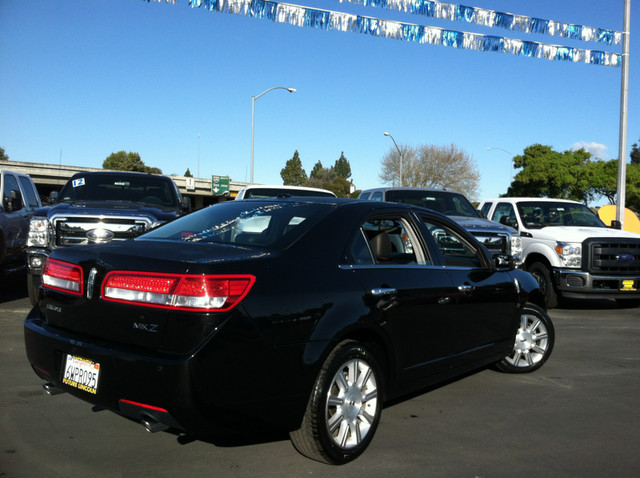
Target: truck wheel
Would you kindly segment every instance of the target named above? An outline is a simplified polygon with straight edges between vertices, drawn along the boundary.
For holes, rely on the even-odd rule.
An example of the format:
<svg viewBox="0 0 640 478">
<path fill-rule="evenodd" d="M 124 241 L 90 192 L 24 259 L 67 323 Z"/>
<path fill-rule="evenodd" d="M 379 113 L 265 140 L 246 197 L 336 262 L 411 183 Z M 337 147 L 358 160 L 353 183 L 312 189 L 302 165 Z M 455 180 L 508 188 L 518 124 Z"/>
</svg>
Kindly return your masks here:
<svg viewBox="0 0 640 478">
<path fill-rule="evenodd" d="M 558 305 L 558 297 L 553 283 L 551 278 L 551 274 L 548 268 L 542 262 L 535 262 L 528 267 L 527 269 L 536 279 L 544 295 L 547 308 L 551 309 Z"/>
<path fill-rule="evenodd" d="M 372 439 L 380 419 L 383 398 L 381 393 L 383 377 L 381 369 L 370 348 L 358 342 L 346 341 L 338 345 L 330 354 L 321 369 L 311 393 L 301 428 L 290 433 L 291 440 L 298 451 L 309 458 L 326 463 L 335 464 L 344 464 L 359 456 L 367 447 Z"/>
<path fill-rule="evenodd" d="M 38 302 L 40 294 L 39 286 L 40 284 L 40 280 L 35 278 L 32 274 L 27 274 L 27 287 L 29 299 L 32 305 L 32 306 L 36 306 Z"/>
<path fill-rule="evenodd" d="M 547 313 L 539 307 L 532 304 L 526 304 L 521 313 L 519 327 L 512 352 L 496 365 L 497 370 L 512 373 L 528 373 L 537 370 L 544 364 L 551 354 L 555 340 L 555 333 L 553 324 Z"/>
</svg>

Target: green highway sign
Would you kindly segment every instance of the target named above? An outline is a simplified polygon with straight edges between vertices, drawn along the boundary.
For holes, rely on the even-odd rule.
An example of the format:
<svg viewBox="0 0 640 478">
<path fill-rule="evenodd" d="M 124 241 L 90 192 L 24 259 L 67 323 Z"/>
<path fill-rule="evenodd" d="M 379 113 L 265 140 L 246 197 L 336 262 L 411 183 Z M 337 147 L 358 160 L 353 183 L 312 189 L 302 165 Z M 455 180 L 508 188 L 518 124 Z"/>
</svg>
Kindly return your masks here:
<svg viewBox="0 0 640 478">
<path fill-rule="evenodd" d="M 217 176 L 213 175 L 212 178 L 212 194 L 217 195 L 229 194 L 229 186 L 230 180 L 229 176 Z"/>
</svg>

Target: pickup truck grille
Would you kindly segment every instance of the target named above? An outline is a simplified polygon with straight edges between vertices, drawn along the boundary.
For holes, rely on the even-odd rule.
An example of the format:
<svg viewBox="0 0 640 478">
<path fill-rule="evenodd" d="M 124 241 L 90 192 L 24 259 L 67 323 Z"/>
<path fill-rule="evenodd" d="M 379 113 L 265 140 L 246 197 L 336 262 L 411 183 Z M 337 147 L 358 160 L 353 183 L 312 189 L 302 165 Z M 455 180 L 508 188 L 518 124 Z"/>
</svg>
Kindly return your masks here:
<svg viewBox="0 0 640 478">
<path fill-rule="evenodd" d="M 636 275 L 640 272 L 640 240 L 606 238 L 608 239 L 588 239 L 583 245 L 583 251 L 586 255 L 583 260 L 586 260 L 587 270 L 592 273 L 609 274 L 614 273 Z"/>
<path fill-rule="evenodd" d="M 151 221 L 147 218 L 88 216 L 66 216 L 53 218 L 53 226 L 55 233 L 54 241 L 56 246 L 71 246 L 89 244 L 87 233 L 94 229 L 106 229 L 114 233 L 113 240 L 126 240 L 137 236 L 150 227 Z"/>
<path fill-rule="evenodd" d="M 495 233 L 480 232 L 470 231 L 478 241 L 482 243 L 489 251 L 490 253 L 495 254 L 499 253 L 502 254 L 510 254 L 508 236 L 503 234 Z"/>
</svg>

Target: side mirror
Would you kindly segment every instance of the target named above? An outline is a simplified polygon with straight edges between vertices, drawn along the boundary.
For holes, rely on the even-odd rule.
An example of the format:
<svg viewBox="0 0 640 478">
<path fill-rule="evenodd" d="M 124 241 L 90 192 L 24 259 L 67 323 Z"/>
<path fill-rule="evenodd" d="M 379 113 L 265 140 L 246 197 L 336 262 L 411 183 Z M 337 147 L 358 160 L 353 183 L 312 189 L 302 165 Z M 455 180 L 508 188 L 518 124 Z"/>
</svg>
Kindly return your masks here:
<svg viewBox="0 0 640 478">
<path fill-rule="evenodd" d="M 622 229 L 622 225 L 620 221 L 616 220 L 612 220 L 610 226 L 611 228 L 620 230 Z"/>
<path fill-rule="evenodd" d="M 497 254 L 493 256 L 493 263 L 497 271 L 509 271 L 515 269 L 515 263 L 512 255 L 505 254 Z"/>
<path fill-rule="evenodd" d="M 191 204 L 191 200 L 190 197 L 184 196 L 182 198 L 182 208 L 183 212 L 188 213 L 190 213 L 192 208 Z"/>
<path fill-rule="evenodd" d="M 13 212 L 18 211 L 22 209 L 22 197 L 20 192 L 12 189 L 10 193 L 9 197 L 5 197 L 4 202 L 4 207 L 6 211 L 10 213 Z"/>
<path fill-rule="evenodd" d="M 51 191 L 49 195 L 49 203 L 52 204 L 57 200 L 59 194 L 58 191 Z"/>
</svg>

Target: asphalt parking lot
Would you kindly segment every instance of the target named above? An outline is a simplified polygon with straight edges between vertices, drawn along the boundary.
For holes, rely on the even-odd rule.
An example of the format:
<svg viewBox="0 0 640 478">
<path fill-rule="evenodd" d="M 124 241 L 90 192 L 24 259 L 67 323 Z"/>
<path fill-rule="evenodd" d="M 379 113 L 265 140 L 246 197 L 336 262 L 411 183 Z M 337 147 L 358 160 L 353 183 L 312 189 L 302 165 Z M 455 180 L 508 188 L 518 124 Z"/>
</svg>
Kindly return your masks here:
<svg viewBox="0 0 640 478">
<path fill-rule="evenodd" d="M 557 332 L 555 351 L 543 369 L 531 375 L 507 375 L 487 369 L 386 407 L 373 444 L 358 460 L 339 468 L 310 461 L 297 453 L 284 434 L 216 445 L 207 442 L 183 440 L 169 433 L 148 434 L 141 426 L 105 411 L 93 412 L 90 405 L 66 395 L 46 396 L 26 360 L 22 338 L 22 322 L 30 306 L 20 279 L 3 283 L 0 307 L 0 477 L 28 477 L 42 475 L 50 477 L 245 477 L 361 476 L 446 477 L 633 477 L 640 476 L 638 445 L 640 441 L 640 309 L 622 309 L 612 302 L 581 302 L 550 311 Z"/>
</svg>

